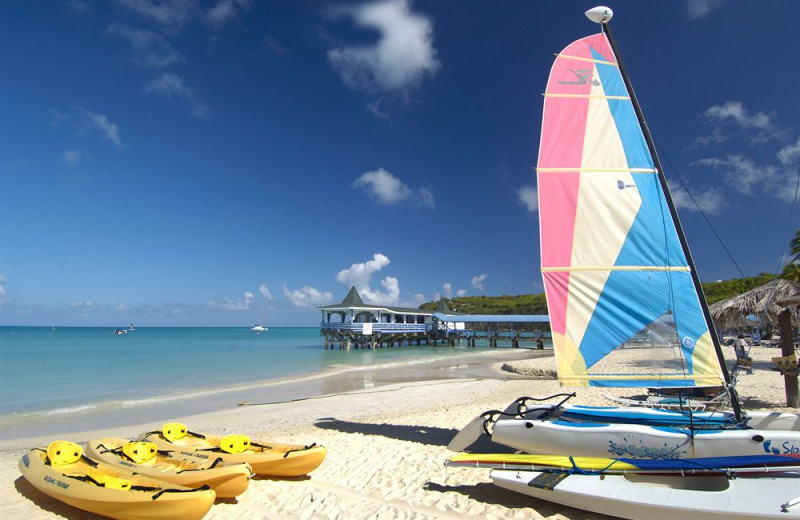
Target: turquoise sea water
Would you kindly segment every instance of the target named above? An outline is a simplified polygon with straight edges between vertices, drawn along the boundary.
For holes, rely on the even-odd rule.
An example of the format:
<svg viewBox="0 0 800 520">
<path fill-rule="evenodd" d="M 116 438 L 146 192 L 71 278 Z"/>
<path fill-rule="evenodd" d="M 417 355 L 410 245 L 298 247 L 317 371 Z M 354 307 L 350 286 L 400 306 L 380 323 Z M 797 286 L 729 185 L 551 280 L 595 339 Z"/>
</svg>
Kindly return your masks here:
<svg viewBox="0 0 800 520">
<path fill-rule="evenodd" d="M 139 328 L 124 335 L 113 335 L 113 328 L 29 327 L 0 327 L 0 438 L 51 430 L 59 425 L 73 430 L 101 419 L 117 422 L 157 419 L 174 415 L 177 409 L 182 415 L 235 406 L 240 402 L 268 402 L 301 398 L 395 382 L 446 377 L 481 376 L 480 372 L 471 372 L 469 360 L 477 361 L 489 348 L 409 346 L 371 350 L 324 350 L 319 328 L 276 328 L 257 334 L 246 328 Z"/>
</svg>

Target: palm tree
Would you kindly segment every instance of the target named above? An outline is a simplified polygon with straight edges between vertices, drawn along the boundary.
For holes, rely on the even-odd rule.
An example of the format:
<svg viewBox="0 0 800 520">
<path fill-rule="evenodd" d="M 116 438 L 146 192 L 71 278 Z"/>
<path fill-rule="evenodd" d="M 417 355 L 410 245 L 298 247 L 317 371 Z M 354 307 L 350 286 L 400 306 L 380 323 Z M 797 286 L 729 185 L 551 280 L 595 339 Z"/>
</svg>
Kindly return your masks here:
<svg viewBox="0 0 800 520">
<path fill-rule="evenodd" d="M 791 263 L 800 263 L 800 229 L 798 229 L 795 236 L 790 243 L 791 251 L 790 249 L 791 259 Z"/>
<path fill-rule="evenodd" d="M 784 267 L 781 277 L 784 279 L 795 282 L 800 282 L 800 228 L 796 233 L 795 237 L 790 241 L 790 260 Z"/>
</svg>

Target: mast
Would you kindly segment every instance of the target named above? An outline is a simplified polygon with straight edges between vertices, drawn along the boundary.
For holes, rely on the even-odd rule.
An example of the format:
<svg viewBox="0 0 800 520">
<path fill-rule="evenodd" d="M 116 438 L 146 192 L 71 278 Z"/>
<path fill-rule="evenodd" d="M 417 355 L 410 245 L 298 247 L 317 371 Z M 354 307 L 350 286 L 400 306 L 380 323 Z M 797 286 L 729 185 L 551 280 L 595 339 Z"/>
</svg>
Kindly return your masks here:
<svg viewBox="0 0 800 520">
<path fill-rule="evenodd" d="M 741 421 L 743 417 L 737 394 L 724 358 L 718 336 L 715 329 L 689 246 L 674 204 L 653 140 L 629 77 L 626 72 L 616 43 L 608 23 L 612 16 L 610 9 L 604 8 L 607 12 L 599 11 L 600 7 L 587 11 L 587 15 L 593 21 L 601 24 L 602 30 L 607 37 L 618 64 L 619 70 L 629 95 L 647 145 L 657 171 L 657 177 L 664 193 L 667 204 L 674 223 L 681 247 L 686 258 L 692 280 L 695 286 L 699 301 L 726 385 L 726 389 L 730 395 L 731 403 L 737 421 Z M 589 16 L 594 11 L 595 16 Z"/>
</svg>

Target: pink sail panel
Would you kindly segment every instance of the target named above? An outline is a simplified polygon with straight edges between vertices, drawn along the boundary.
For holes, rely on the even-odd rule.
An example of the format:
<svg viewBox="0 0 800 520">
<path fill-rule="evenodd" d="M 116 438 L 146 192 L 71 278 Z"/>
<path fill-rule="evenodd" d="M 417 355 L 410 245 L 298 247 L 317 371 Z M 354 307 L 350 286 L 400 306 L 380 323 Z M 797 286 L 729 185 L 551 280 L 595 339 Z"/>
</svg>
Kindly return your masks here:
<svg viewBox="0 0 800 520">
<path fill-rule="evenodd" d="M 538 165 L 538 169 L 557 168 L 559 173 L 539 171 L 538 178 L 541 235 L 542 268 L 571 266 L 572 260 L 581 167 L 584 159 L 584 142 L 592 88 L 595 58 L 591 48 L 611 61 L 612 54 L 604 35 L 598 34 L 577 41 L 566 47 L 556 59 L 552 68 L 546 91 Z M 568 272 L 546 274 L 544 283 L 550 286 L 547 295 L 552 331 L 564 335 L 566 327 Z M 547 276 L 560 279 L 557 283 L 547 284 Z M 574 167 L 574 172 L 564 171 Z"/>
</svg>

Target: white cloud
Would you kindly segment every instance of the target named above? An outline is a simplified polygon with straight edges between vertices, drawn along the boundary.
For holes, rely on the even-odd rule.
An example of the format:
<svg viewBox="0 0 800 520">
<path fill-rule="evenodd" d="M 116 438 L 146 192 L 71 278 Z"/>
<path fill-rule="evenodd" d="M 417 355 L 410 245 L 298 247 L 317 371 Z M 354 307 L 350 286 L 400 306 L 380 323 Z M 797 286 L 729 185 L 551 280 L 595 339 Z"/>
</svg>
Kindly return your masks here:
<svg viewBox="0 0 800 520">
<path fill-rule="evenodd" d="M 274 298 L 273 297 L 267 285 L 262 283 L 259 287 L 259 291 L 262 296 L 267 300 L 271 300 Z"/>
<path fill-rule="evenodd" d="M 244 294 L 242 299 L 234 301 L 227 298 L 220 298 L 208 302 L 207 307 L 212 310 L 241 311 L 245 311 L 251 309 L 254 298 L 253 292 L 246 291 Z"/>
<path fill-rule="evenodd" d="M 68 7 L 76 13 L 81 14 L 85 14 L 91 12 L 87 4 L 81 0 L 68 0 L 66 3 L 67 7 Z"/>
<path fill-rule="evenodd" d="M 336 280 L 346 286 L 354 286 L 364 300 L 376 305 L 397 305 L 400 298 L 399 282 L 397 278 L 388 276 L 381 280 L 380 284 L 386 291 L 375 290 L 370 287 L 372 275 L 390 264 L 390 258 L 377 252 L 370 261 L 362 263 L 354 263 L 350 267 L 339 272 L 336 276 Z"/>
<path fill-rule="evenodd" d="M 718 144 L 726 141 L 735 135 L 742 135 L 752 144 L 765 142 L 780 136 L 783 132 L 774 122 L 771 116 L 762 112 L 751 114 L 740 101 L 729 101 L 721 105 L 716 105 L 709 108 L 702 114 L 702 119 L 711 126 L 712 131 L 710 135 L 698 137 L 695 142 L 695 146 L 706 146 L 712 144 Z"/>
<path fill-rule="evenodd" d="M 145 29 L 135 29 L 120 23 L 113 23 L 108 29 L 108 33 L 122 38 L 127 41 L 134 51 L 134 62 L 141 66 L 148 68 L 161 68 L 185 61 L 181 53 L 174 49 L 172 45 L 165 37 L 158 33 Z"/>
<path fill-rule="evenodd" d="M 412 189 L 398 178 L 383 168 L 377 170 L 364 173 L 353 182 L 354 187 L 362 188 L 380 204 L 389 206 L 404 202 L 409 202 L 417 207 L 435 209 L 434 197 L 431 191 L 425 188 Z"/>
<path fill-rule="evenodd" d="M 449 299 L 452 298 L 452 284 L 448 282 L 444 282 L 443 287 L 444 297 Z"/>
<path fill-rule="evenodd" d="M 5 286 L 6 284 L 7 279 L 4 275 L 0 274 L 0 301 L 3 301 L 7 296 L 7 290 Z"/>
<path fill-rule="evenodd" d="M 728 155 L 724 158 L 707 158 L 701 159 L 695 163 L 710 167 L 714 170 L 723 174 L 727 184 L 733 187 L 741 193 L 748 195 L 754 195 L 757 188 L 763 185 L 770 185 L 780 177 L 779 173 L 776 167 L 769 165 L 757 165 L 751 160 L 741 155 Z"/>
<path fill-rule="evenodd" d="M 149 0 L 113 0 L 118 4 L 132 11 L 148 21 L 152 21 L 161 25 L 163 29 L 174 30 L 179 30 L 192 17 L 195 12 L 196 8 L 193 0 L 164 0 L 157 3 Z"/>
<path fill-rule="evenodd" d="M 174 73 L 162 73 L 160 76 L 145 86 L 145 92 L 157 94 L 169 98 L 177 98 L 186 102 L 190 108 L 193 116 L 200 118 L 206 118 L 211 116 L 211 111 L 207 104 L 201 99 L 195 95 L 194 91 L 186 85 L 181 77 Z"/>
<path fill-rule="evenodd" d="M 283 286 L 283 294 L 292 304 L 298 307 L 310 307 L 324 305 L 334 301 L 334 295 L 329 292 L 323 292 L 309 286 L 305 286 L 298 290 L 290 290 L 285 283 Z"/>
<path fill-rule="evenodd" d="M 125 147 L 121 139 L 118 125 L 111 122 L 104 114 L 88 113 L 88 116 L 93 126 L 109 139 L 113 143 L 119 148 Z"/>
<path fill-rule="evenodd" d="M 96 113 L 84 108 L 72 108 L 66 111 L 56 110 L 51 110 L 51 126 L 57 126 L 68 123 L 74 127 L 78 134 L 82 134 L 98 132 L 114 144 L 119 150 L 126 146 L 122 141 L 119 126 L 109 120 L 108 116 L 98 113 Z"/>
<path fill-rule="evenodd" d="M 367 287 L 373 274 L 390 264 L 390 259 L 386 256 L 380 253 L 375 253 L 372 260 L 362 263 L 354 263 L 347 269 L 341 270 L 336 276 L 336 280 L 345 285 L 350 285 L 354 286 L 360 291 L 360 287 Z"/>
<path fill-rule="evenodd" d="M 670 181 L 669 183 L 670 193 L 676 208 L 697 211 L 701 210 L 708 214 L 718 214 L 723 210 L 724 200 L 722 193 L 718 190 L 712 187 L 702 191 L 692 190 L 691 195 L 681 186 L 676 185 Z"/>
<path fill-rule="evenodd" d="M 459 289 L 456 293 L 456 296 L 459 297 L 465 296 L 467 294 L 467 290 L 463 289 Z"/>
<path fill-rule="evenodd" d="M 204 17 L 206 22 L 215 27 L 218 28 L 236 17 L 240 11 L 248 10 L 252 4 L 251 0 L 220 0 L 217 4 L 207 10 Z"/>
<path fill-rule="evenodd" d="M 778 153 L 778 158 L 781 163 L 786 166 L 790 166 L 799 162 L 800 162 L 800 136 L 795 143 L 788 145 L 781 149 Z"/>
<path fill-rule="evenodd" d="M 78 149 L 73 150 L 67 150 L 61 154 L 59 158 L 62 163 L 68 166 L 76 165 L 80 161 L 82 157 L 82 152 Z"/>
<path fill-rule="evenodd" d="M 433 46 L 433 26 L 430 20 L 422 15 L 411 13 L 409 1 L 405 0 L 384 0 L 356 6 L 340 7 L 333 14 L 350 16 L 359 27 L 376 30 L 379 34 L 379 41 L 372 46 L 334 48 L 328 51 L 328 60 L 340 75 L 345 84 L 354 89 L 370 92 L 397 93 L 407 97 L 409 91 L 418 86 L 426 74 L 434 75 L 440 67 L 436 51 Z"/>
<path fill-rule="evenodd" d="M 483 283 L 487 278 L 489 274 L 480 274 L 482 275 L 477 275 L 472 278 L 471 282 L 471 286 L 475 289 L 482 292 L 485 291 L 485 287 Z"/>
<path fill-rule="evenodd" d="M 530 185 L 521 187 L 517 192 L 521 203 L 525 206 L 526 210 L 531 213 L 538 211 L 538 192 L 535 186 Z"/>
<path fill-rule="evenodd" d="M 688 14 L 690 19 L 695 19 L 703 17 L 718 9 L 723 6 L 726 0 L 686 0 Z"/>
<path fill-rule="evenodd" d="M 84 301 L 76 301 L 69 304 L 70 308 L 76 310 L 80 312 L 88 312 L 97 309 L 97 304 L 88 299 Z"/>
</svg>

